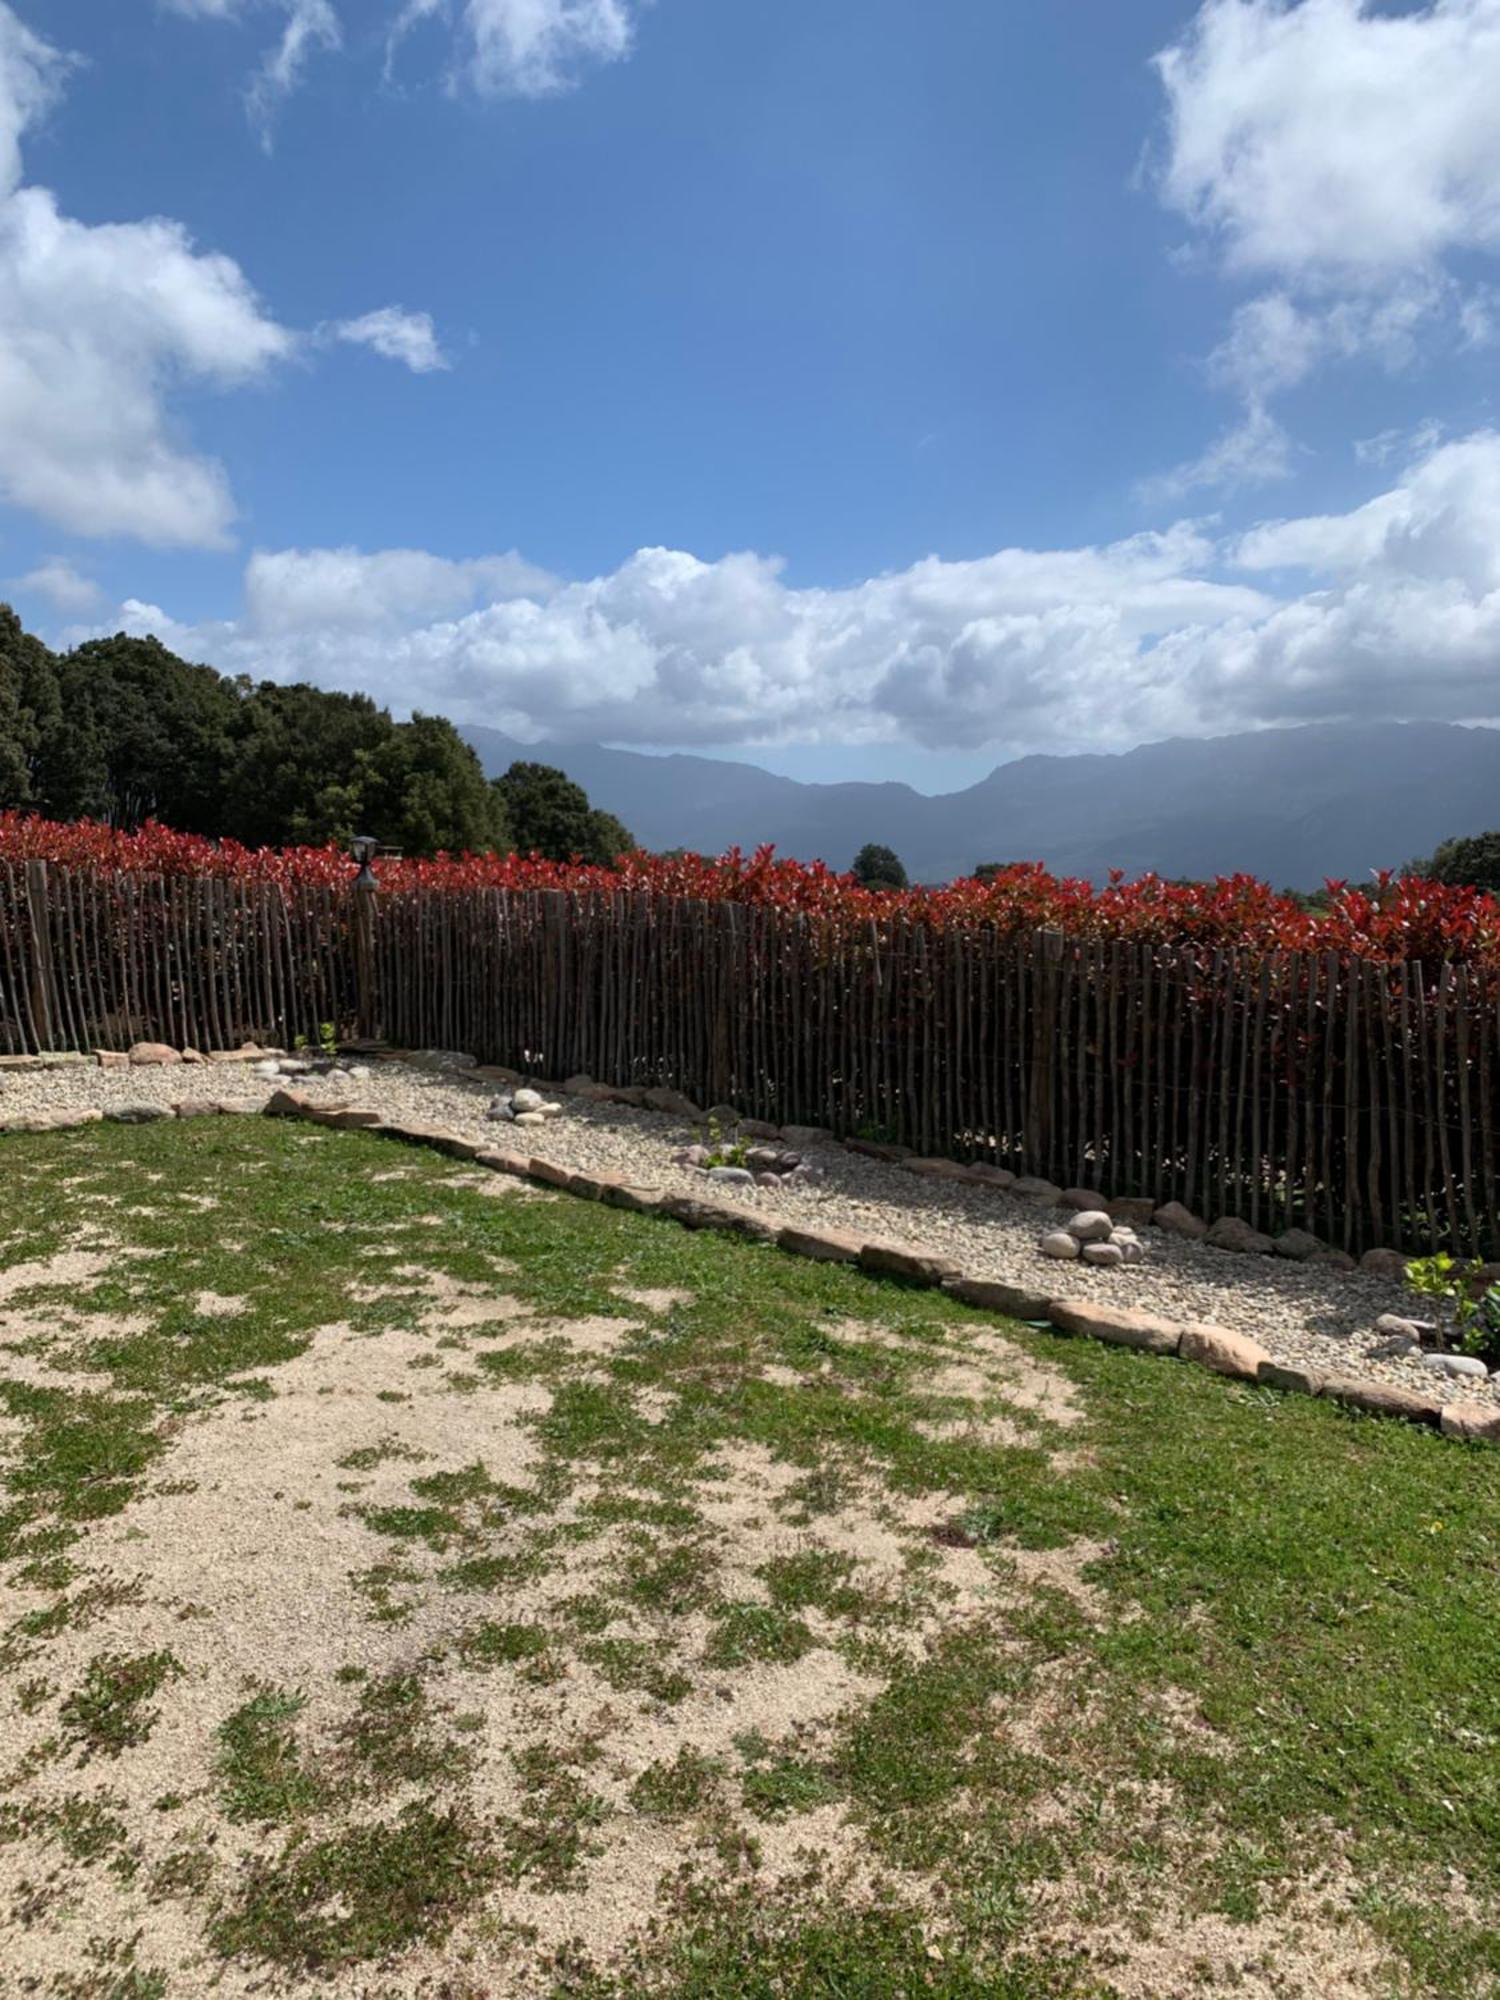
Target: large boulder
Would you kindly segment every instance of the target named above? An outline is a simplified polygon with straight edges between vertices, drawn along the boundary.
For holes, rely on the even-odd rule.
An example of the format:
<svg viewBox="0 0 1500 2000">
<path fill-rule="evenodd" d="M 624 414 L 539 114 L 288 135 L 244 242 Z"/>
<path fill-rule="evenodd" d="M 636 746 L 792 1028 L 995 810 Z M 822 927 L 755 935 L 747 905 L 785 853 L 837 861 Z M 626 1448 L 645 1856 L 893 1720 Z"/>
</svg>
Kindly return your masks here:
<svg viewBox="0 0 1500 2000">
<path fill-rule="evenodd" d="M 1151 1225 L 1157 1205 L 1153 1197 L 1118 1197 L 1108 1200 L 1105 1205 L 1115 1223 L 1139 1228 Z"/>
<path fill-rule="evenodd" d="M 1190 1240 L 1200 1240 L 1206 1236 L 1208 1229 L 1206 1222 L 1179 1202 L 1173 1201 L 1156 1208 L 1150 1218 L 1156 1227 L 1168 1233 Z"/>
<path fill-rule="evenodd" d="M 155 1042 L 138 1042 L 131 1047 L 128 1053 L 128 1060 L 132 1066 L 169 1066 L 178 1064 L 183 1060 L 180 1052 L 169 1045 Z"/>
<path fill-rule="evenodd" d="M 1403 1254 L 1395 1249 L 1381 1247 L 1366 1251 L 1359 1260 L 1359 1268 L 1367 1273 L 1400 1281 L 1405 1278 L 1407 1259 Z"/>
<path fill-rule="evenodd" d="M 1040 1205 L 1056 1205 L 1060 1199 L 1062 1191 L 1054 1182 L 1039 1176 L 1021 1176 L 1012 1183 L 1009 1190 L 1013 1195 Z"/>
<path fill-rule="evenodd" d="M 1208 1246 L 1238 1254 L 1273 1254 L 1273 1240 L 1238 1217 L 1222 1217 L 1209 1227 L 1203 1239 Z"/>
<path fill-rule="evenodd" d="M 1107 1198 L 1096 1191 L 1078 1187 L 1072 1187 L 1062 1191 L 1058 1199 L 1058 1205 L 1076 1213 L 1105 1211 L 1107 1207 Z"/>
<path fill-rule="evenodd" d="M 1273 1240 L 1272 1246 L 1276 1256 L 1292 1260 L 1303 1261 L 1314 1256 L 1325 1247 L 1319 1239 L 1310 1232 L 1299 1228 L 1289 1228 L 1279 1233 Z"/>
<path fill-rule="evenodd" d="M 699 1106 L 682 1092 L 663 1086 L 654 1086 L 642 1090 L 642 1104 L 646 1108 L 694 1122 L 700 1121 L 703 1115 Z"/>
</svg>

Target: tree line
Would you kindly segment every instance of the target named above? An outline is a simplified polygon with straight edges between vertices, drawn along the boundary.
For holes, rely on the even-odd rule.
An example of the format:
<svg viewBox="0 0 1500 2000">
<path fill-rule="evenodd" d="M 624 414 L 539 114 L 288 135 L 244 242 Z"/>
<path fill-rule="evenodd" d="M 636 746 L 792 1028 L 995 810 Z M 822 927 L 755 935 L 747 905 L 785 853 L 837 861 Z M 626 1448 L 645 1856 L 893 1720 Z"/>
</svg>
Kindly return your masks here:
<svg viewBox="0 0 1500 2000">
<path fill-rule="evenodd" d="M 367 696 L 234 677 L 182 660 L 157 640 L 117 634 L 57 654 L 26 630 L 10 606 L 0 604 L 0 809 L 32 811 L 62 822 L 88 817 L 130 831 L 152 818 L 176 829 L 251 846 L 344 843 L 361 833 L 412 857 L 446 852 L 536 852 L 556 861 L 610 862 L 636 845 L 621 821 L 591 805 L 584 791 L 552 766 L 524 761 L 488 781 L 475 753 L 446 718 L 419 714 L 401 723 Z"/>
</svg>

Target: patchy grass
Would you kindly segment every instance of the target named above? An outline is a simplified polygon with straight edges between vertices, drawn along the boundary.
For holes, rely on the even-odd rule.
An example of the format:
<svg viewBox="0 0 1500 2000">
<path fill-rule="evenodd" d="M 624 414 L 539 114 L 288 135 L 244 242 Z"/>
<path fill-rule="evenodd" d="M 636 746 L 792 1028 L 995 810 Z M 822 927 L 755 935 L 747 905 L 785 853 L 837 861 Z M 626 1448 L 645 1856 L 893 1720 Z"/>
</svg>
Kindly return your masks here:
<svg viewBox="0 0 1500 2000">
<path fill-rule="evenodd" d="M 1481 1998 L 1500 1984 L 1500 1454 L 984 1318 L 948 1300 L 579 1202 L 477 1194 L 455 1163 L 390 1148 L 366 1136 L 230 1120 L 6 1139 L 0 1266 L 31 1267 L 0 1307 L 0 1694 L 0 1901 L 24 1940 L 26 1991 L 135 2000 L 194 1991 L 320 1993 L 340 1973 L 382 2000 L 416 2000 L 438 1954 L 454 2000 L 713 2000 L 1194 1994 Z"/>
<path fill-rule="evenodd" d="M 116 1653 L 101 1655 L 91 1662 L 81 1686 L 63 1701 L 59 1716 L 65 1731 L 81 1748 L 83 1755 L 98 1754 L 117 1757 L 127 1748 L 147 1741 L 159 1713 L 146 1705 L 169 1678 L 182 1674 L 181 1664 L 170 1652 L 160 1651 L 133 1657 Z"/>
<path fill-rule="evenodd" d="M 442 1943 L 463 1911 L 478 1899 L 494 1875 L 494 1861 L 481 1831 L 453 1810 L 439 1811 L 421 1801 L 407 1808 L 394 1822 L 372 1821 L 351 1826 L 335 1837 L 315 1842 L 292 1839 L 277 1857 L 255 1862 L 235 1900 L 213 1925 L 213 1943 L 224 1955 L 323 1974 L 355 1962 L 382 1959 L 412 1943 Z"/>
<path fill-rule="evenodd" d="M 304 1695 L 266 1687 L 237 1709 L 220 1727 L 221 1756 L 220 1771 L 224 1811 L 231 1820 L 275 1823 L 294 1819 L 318 1806 L 323 1797 L 323 1786 L 305 1767 L 293 1725 L 307 1703 Z"/>
</svg>

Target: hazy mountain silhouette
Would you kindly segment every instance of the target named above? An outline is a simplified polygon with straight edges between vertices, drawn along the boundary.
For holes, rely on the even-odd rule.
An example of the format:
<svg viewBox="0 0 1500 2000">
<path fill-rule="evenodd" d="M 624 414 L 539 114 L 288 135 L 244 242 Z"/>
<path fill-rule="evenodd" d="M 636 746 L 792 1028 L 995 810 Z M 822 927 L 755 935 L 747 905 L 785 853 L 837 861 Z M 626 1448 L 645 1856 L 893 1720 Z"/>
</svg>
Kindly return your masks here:
<svg viewBox="0 0 1500 2000">
<path fill-rule="evenodd" d="M 1442 839 L 1500 825 L 1500 731 L 1445 723 L 1325 724 L 1156 743 L 1120 755 L 1030 756 L 1000 767 L 966 790 L 929 798 L 900 783 L 806 784 L 745 764 L 685 755 L 660 757 L 590 745 L 523 745 L 493 730 L 463 730 L 492 775 L 520 756 L 557 764 L 586 789 L 592 802 L 618 815 L 648 849 L 684 847 L 706 852 L 771 843 L 782 853 L 846 868 L 861 845 L 873 839 L 896 849 L 914 880 L 933 882 L 970 872 L 982 861 L 1040 860 L 1058 872 L 1100 879 L 1112 868 L 1183 878 L 1246 871 L 1287 887 L 1314 888 L 1329 876 L 1358 880 L 1431 851 Z"/>
</svg>

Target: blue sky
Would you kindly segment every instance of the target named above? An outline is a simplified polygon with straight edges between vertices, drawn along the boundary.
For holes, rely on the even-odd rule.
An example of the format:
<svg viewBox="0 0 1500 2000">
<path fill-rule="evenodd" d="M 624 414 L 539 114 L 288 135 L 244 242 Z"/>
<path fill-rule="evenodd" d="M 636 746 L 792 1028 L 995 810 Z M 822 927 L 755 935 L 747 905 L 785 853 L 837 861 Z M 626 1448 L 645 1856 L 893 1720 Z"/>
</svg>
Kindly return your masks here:
<svg viewBox="0 0 1500 2000">
<path fill-rule="evenodd" d="M 1500 439 L 1494 437 L 1500 236 L 1500 0 L 1383 7 L 1354 0 L 1069 0 L 905 0 L 426 0 L 287 0 L 0 0 L 0 591 L 52 639 L 125 625 L 229 670 L 350 687 L 527 735 L 722 750 L 809 776 L 903 775 L 929 789 L 967 781 L 1006 756 L 1354 714 L 1500 716 Z"/>
</svg>

